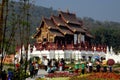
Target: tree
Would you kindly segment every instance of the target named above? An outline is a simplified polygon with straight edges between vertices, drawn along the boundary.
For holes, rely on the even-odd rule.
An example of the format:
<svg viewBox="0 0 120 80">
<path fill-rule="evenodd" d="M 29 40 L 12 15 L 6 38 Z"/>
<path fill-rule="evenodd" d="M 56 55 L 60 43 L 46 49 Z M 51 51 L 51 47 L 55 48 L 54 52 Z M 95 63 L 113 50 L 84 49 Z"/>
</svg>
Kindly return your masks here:
<svg viewBox="0 0 120 80">
<path fill-rule="evenodd" d="M 1 11 L 2 15 L 1 13 L 1 18 L 4 19 L 4 22 L 2 22 L 2 25 L 1 25 L 3 29 L 2 39 L 1 48 L 1 55 L 2 53 L 1 62 L 1 72 L 3 68 L 3 60 L 5 53 L 5 48 L 4 50 L 5 44 L 4 45 L 5 41 L 5 38 L 7 25 L 8 11 L 8 0 L 2 0 L 2 7 Z M 4 13 L 5 15 L 2 14 Z M 5 10 L 6 11 L 4 11 L 4 10 Z"/>
<path fill-rule="evenodd" d="M 99 45 L 97 44 L 104 44 L 110 47 L 111 46 L 113 46 L 113 48 L 115 51 L 115 52 L 120 50 L 120 45 L 119 47 L 120 43 L 120 36 L 119 32 L 120 34 L 120 29 L 119 28 L 109 27 L 110 28 L 106 27 L 98 27 L 100 28 L 96 28 L 92 30 L 91 29 L 92 34 L 96 37 L 95 38 L 93 41 L 92 39 L 92 43 Z"/>
</svg>

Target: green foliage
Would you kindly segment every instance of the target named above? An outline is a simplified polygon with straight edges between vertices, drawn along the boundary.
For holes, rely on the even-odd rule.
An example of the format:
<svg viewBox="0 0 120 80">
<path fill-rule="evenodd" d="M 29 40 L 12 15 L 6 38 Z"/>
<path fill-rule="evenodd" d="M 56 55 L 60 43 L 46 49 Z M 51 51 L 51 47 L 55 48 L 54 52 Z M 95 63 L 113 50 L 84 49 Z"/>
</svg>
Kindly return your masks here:
<svg viewBox="0 0 120 80">
<path fill-rule="evenodd" d="M 92 43 L 99 44 L 105 44 L 110 47 L 111 45 L 115 51 L 119 51 L 120 49 L 120 33 L 119 35 L 120 31 L 120 28 L 115 28 L 109 27 L 111 28 L 104 27 L 100 27 L 98 28 L 97 28 L 93 30 L 91 30 L 92 34 L 96 37 L 95 38 L 92 42 Z"/>
<path fill-rule="evenodd" d="M 14 64 L 4 64 L 4 66 L 7 66 L 14 67 Z"/>
</svg>

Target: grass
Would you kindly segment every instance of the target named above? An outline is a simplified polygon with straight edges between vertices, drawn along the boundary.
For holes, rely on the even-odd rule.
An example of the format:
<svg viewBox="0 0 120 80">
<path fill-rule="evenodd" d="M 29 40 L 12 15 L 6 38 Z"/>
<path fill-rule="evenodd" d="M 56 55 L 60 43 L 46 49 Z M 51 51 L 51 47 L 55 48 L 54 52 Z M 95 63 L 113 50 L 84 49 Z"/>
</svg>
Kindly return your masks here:
<svg viewBox="0 0 120 80">
<path fill-rule="evenodd" d="M 55 78 L 45 78 L 47 79 L 43 78 L 38 78 L 35 80 L 69 80 L 69 77 L 59 77 Z"/>
<path fill-rule="evenodd" d="M 74 67 L 75 64 L 66 64 L 66 66 L 70 67 Z"/>
<path fill-rule="evenodd" d="M 116 64 L 112 66 L 114 67 L 112 68 L 120 68 L 120 64 Z"/>
<path fill-rule="evenodd" d="M 69 78 L 67 77 L 60 77 L 56 78 L 51 78 L 48 80 L 69 80 Z"/>
<path fill-rule="evenodd" d="M 3 70 L 8 70 L 9 68 L 14 69 L 14 65 L 12 64 L 4 64 L 3 66 Z"/>
</svg>

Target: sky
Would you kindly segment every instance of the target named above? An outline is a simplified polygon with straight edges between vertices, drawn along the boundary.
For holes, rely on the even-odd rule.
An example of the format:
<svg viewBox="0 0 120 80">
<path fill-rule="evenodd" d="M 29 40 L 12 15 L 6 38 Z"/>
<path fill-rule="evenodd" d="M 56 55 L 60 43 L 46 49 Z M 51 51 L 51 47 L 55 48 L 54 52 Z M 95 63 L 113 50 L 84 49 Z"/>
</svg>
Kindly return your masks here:
<svg viewBox="0 0 120 80">
<path fill-rule="evenodd" d="M 105 21 L 111 21 L 120 22 L 120 0 L 34 0 L 34 4 L 38 5 L 39 6 L 47 7 L 48 8 L 52 7 L 55 10 L 60 10 L 65 11 L 69 10 L 69 12 L 75 13 L 77 17 L 82 17 L 80 18 L 86 17 L 90 17 L 96 20 Z"/>
</svg>

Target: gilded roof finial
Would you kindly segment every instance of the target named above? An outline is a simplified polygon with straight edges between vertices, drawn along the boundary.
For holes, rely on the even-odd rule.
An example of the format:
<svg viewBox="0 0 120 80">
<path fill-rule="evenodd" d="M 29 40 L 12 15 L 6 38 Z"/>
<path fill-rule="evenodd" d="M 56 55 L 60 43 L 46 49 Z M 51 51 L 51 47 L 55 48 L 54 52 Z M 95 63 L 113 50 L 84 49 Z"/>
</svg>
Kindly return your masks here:
<svg viewBox="0 0 120 80">
<path fill-rule="evenodd" d="M 36 30 L 39 31 L 39 28 L 37 26 Z"/>
</svg>

